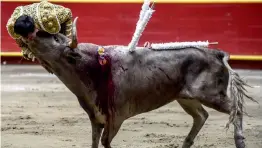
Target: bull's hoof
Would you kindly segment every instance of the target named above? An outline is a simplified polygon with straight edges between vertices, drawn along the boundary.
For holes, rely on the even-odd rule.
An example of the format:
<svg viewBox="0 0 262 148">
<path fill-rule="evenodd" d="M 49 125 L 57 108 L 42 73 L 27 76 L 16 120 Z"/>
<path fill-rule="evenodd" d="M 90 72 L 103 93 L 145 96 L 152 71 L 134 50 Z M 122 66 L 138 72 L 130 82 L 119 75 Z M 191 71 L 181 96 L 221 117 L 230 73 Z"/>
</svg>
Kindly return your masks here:
<svg viewBox="0 0 262 148">
<path fill-rule="evenodd" d="M 182 148 L 189 148 L 195 143 L 193 141 L 186 139 L 183 144 Z"/>
<path fill-rule="evenodd" d="M 235 142 L 236 148 L 245 148 L 245 144 L 244 139 L 246 139 L 242 136 L 236 136 L 235 138 Z"/>
</svg>

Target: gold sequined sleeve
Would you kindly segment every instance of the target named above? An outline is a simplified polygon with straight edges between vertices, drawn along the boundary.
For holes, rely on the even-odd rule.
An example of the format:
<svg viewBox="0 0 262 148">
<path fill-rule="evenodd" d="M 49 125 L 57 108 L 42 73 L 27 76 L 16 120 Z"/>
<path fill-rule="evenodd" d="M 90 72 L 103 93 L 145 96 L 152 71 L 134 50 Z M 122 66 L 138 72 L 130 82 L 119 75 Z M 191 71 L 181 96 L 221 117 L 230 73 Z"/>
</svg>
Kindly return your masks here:
<svg viewBox="0 0 262 148">
<path fill-rule="evenodd" d="M 21 16 L 23 12 L 23 7 L 21 6 L 17 6 L 19 7 L 16 7 L 14 11 L 8 21 L 6 25 L 7 31 L 11 38 L 12 37 L 14 39 L 19 39 L 21 36 L 15 33 L 14 30 L 14 26 L 15 22 L 17 19 L 17 18 Z"/>
<path fill-rule="evenodd" d="M 38 25 L 45 31 L 51 34 L 55 34 L 60 32 L 61 26 L 59 20 L 57 16 L 57 11 L 54 4 L 51 3 L 45 0 L 44 0 L 37 4 L 36 13 L 36 24 L 40 24 Z"/>
<path fill-rule="evenodd" d="M 70 9 L 59 5 L 56 5 L 57 16 L 59 20 L 61 25 L 63 25 L 65 26 L 60 29 L 66 29 L 61 31 L 62 32 L 64 32 L 67 37 L 71 38 L 72 28 L 72 13 Z"/>
<path fill-rule="evenodd" d="M 53 4 L 45 0 L 42 0 L 37 6 L 37 21 L 36 19 L 37 22 L 44 31 L 46 31 L 51 34 L 55 34 L 59 32 L 62 33 L 68 37 L 71 37 L 72 25 L 72 13 L 70 9 L 60 5 Z"/>
<path fill-rule="evenodd" d="M 67 12 L 67 18 L 65 22 L 66 28 L 66 36 L 70 38 L 71 38 L 72 26 L 72 13 L 70 9 L 68 9 Z"/>
</svg>

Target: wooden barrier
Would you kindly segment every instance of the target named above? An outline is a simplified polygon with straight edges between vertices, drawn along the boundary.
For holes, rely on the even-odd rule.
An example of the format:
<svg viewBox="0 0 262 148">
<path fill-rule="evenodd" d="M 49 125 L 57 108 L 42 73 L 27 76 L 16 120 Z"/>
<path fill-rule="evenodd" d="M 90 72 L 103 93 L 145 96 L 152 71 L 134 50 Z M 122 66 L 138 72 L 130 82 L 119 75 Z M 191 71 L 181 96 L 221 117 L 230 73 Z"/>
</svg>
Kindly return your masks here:
<svg viewBox="0 0 262 148">
<path fill-rule="evenodd" d="M 153 0 L 157 3 L 262 3 L 262 0 Z M 69 3 L 143 3 L 143 0 L 47 0 L 50 2 L 54 2 Z M 39 2 L 39 0 L 1 0 L 4 2 Z"/>
<path fill-rule="evenodd" d="M 156 10 L 146 28 L 139 42 L 139 46 L 142 46 L 146 41 L 153 42 L 195 41 L 203 41 L 218 42 L 219 44 L 210 47 L 222 49 L 230 53 L 232 60 L 262 61 L 262 0 L 199 0 L 155 0 Z M 62 5 L 71 9 L 74 17 L 78 16 L 78 34 L 80 42 L 90 42 L 103 45 L 112 44 L 119 44 L 128 45 L 132 37 L 139 14 L 143 0 L 65 0 L 48 0 L 51 2 Z M 2 0 L 1 5 L 1 28 L 2 32 L 1 37 L 1 56 L 6 57 L 21 56 L 20 50 L 14 41 L 7 33 L 5 25 L 8 19 L 16 6 L 29 4 L 40 1 L 34 0 Z"/>
</svg>

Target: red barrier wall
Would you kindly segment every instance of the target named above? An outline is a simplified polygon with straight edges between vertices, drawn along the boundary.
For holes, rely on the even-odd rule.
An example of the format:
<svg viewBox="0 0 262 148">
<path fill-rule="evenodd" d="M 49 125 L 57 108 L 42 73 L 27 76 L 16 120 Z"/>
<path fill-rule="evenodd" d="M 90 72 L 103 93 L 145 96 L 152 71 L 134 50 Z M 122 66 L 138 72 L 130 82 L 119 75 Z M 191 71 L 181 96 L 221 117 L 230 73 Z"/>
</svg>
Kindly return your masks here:
<svg viewBox="0 0 262 148">
<path fill-rule="evenodd" d="M 156 12 L 153 15 L 140 40 L 139 45 L 143 45 L 144 41 L 157 42 L 186 41 L 219 41 L 219 45 L 214 46 L 236 55 L 262 55 L 262 4 L 258 3 L 254 4 L 250 3 L 242 4 L 195 4 L 157 3 L 155 7 Z M 79 16 L 78 23 L 78 33 L 80 42 L 90 42 L 103 45 L 110 44 L 122 44 L 127 45 L 131 40 L 142 4 L 140 3 L 78 3 L 58 3 L 71 9 L 74 16 Z M 8 19 L 16 6 L 30 4 L 23 2 L 1 2 L 2 15 L 1 13 L 1 27 L 2 33 L 1 37 L 2 47 L 1 46 L 2 52 L 15 52 L 20 51 L 13 39 L 9 37 L 5 26 Z"/>
</svg>

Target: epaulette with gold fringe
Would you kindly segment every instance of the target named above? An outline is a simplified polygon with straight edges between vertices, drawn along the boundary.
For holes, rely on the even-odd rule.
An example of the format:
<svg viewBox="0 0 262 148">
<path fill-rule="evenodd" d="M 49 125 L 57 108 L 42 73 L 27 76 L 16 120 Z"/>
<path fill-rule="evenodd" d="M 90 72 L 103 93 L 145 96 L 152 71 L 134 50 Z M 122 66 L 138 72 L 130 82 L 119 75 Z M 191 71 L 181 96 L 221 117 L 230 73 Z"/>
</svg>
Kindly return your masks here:
<svg viewBox="0 0 262 148">
<path fill-rule="evenodd" d="M 51 34 L 55 34 L 59 32 L 61 28 L 59 20 L 56 14 L 56 12 L 54 4 L 50 3 L 46 1 L 41 1 L 37 6 L 37 20 L 41 28 L 45 31 Z"/>
</svg>

